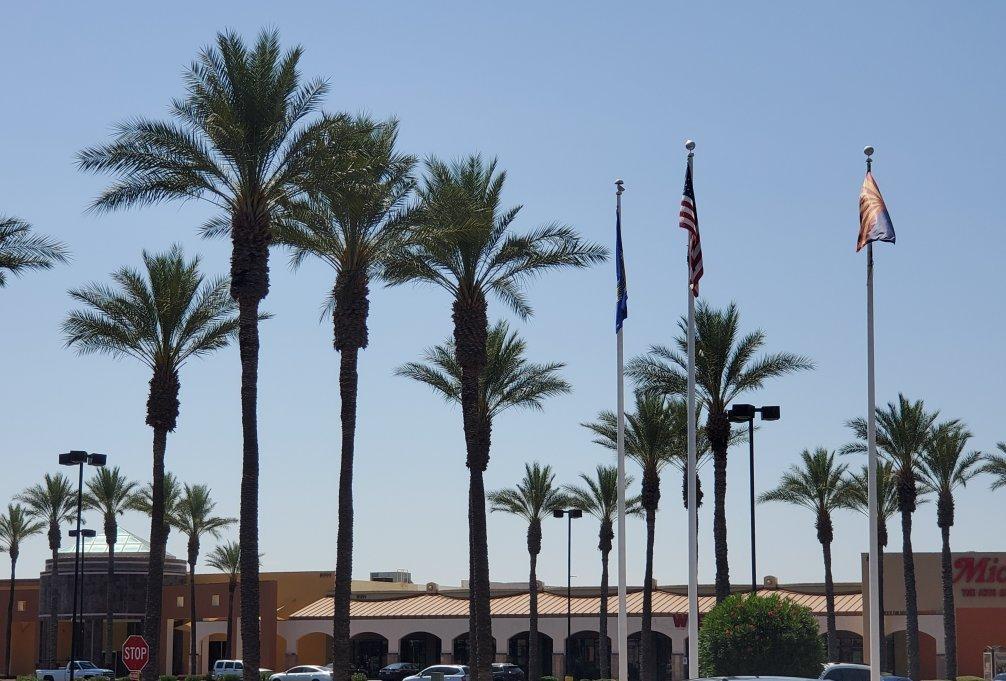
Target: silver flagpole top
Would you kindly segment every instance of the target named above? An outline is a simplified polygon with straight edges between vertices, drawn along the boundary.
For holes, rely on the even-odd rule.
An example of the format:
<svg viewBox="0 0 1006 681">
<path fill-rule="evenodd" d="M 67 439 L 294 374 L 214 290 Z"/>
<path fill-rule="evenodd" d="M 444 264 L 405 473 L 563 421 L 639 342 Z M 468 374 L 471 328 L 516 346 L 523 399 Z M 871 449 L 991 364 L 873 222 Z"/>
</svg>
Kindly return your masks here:
<svg viewBox="0 0 1006 681">
<path fill-rule="evenodd" d="M 685 148 L 690 152 L 691 152 L 695 149 L 696 145 L 694 141 L 688 138 L 685 142 Z"/>
<path fill-rule="evenodd" d="M 621 195 L 625 190 L 624 183 L 622 179 L 616 179 L 615 183 L 616 187 L 616 191 L 617 195 Z"/>
<path fill-rule="evenodd" d="M 868 171 L 872 169 L 872 156 L 875 150 L 873 146 L 867 145 L 863 151 L 867 158 L 866 161 Z"/>
</svg>

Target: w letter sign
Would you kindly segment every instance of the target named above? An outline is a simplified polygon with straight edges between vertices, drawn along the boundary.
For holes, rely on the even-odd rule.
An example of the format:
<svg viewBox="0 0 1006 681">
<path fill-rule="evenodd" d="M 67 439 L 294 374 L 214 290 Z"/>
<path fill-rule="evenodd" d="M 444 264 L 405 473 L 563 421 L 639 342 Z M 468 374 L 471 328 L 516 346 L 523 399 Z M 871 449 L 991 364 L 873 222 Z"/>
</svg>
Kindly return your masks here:
<svg viewBox="0 0 1006 681">
<path fill-rule="evenodd" d="M 123 665 L 131 672 L 139 672 L 146 666 L 149 660 L 149 647 L 147 642 L 142 636 L 133 634 L 126 638 L 122 646 L 121 657 Z"/>
</svg>

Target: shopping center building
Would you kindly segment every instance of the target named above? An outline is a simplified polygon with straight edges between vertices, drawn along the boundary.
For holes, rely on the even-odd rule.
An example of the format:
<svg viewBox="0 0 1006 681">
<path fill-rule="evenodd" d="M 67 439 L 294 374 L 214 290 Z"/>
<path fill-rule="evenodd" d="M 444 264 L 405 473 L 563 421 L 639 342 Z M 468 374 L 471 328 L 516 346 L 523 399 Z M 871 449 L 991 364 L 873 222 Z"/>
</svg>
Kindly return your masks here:
<svg viewBox="0 0 1006 681">
<path fill-rule="evenodd" d="M 398 660 L 426 664 L 468 661 L 468 593 L 466 588 L 414 583 L 408 572 L 372 573 L 370 580 L 354 581 L 351 625 L 353 662 L 372 678 L 381 666 Z M 330 660 L 333 573 L 329 571 L 263 572 L 260 576 L 260 620 L 262 667 L 284 669 L 301 664 L 323 664 Z M 982 676 L 982 652 L 990 646 L 1006 645 L 1006 553 L 954 553 L 959 674 Z M 568 621 L 565 588 L 540 587 L 539 622 L 543 672 L 580 679 L 598 678 L 599 589 L 590 587 L 573 588 Z M 38 579 L 18 580 L 14 598 L 12 673 L 31 674 L 45 648 L 52 566 L 48 560 Z M 120 531 L 113 576 L 113 645 L 117 649 L 128 634 L 140 632 L 146 583 L 148 544 L 134 536 Z M 162 604 L 160 672 L 177 675 L 189 672 L 190 605 L 185 562 L 170 556 L 166 562 Z M 941 678 L 944 651 L 940 554 L 922 553 L 915 555 L 918 590 L 922 678 Z M 658 585 L 653 597 L 653 627 L 662 676 L 668 681 L 685 677 L 688 613 L 685 587 Z M 227 652 L 228 576 L 210 572 L 196 575 L 197 671 L 204 672 Z M 494 584 L 491 603 L 496 659 L 527 666 L 529 597 L 523 584 Z M 107 579 L 107 554 L 102 536 L 85 543 L 80 656 L 102 661 Z M 866 566 L 864 557 L 862 581 L 835 585 L 840 661 L 868 661 Z M 905 673 L 905 621 L 901 554 L 885 556 L 885 631 L 890 672 Z M 72 548 L 60 554 L 57 586 L 58 659 L 69 659 L 73 557 Z M 768 576 L 760 590 L 808 606 L 825 632 L 826 601 L 821 584 L 783 584 Z M 638 586 L 629 589 L 629 677 L 637 678 L 642 593 Z M 619 651 L 614 633 L 617 606 L 613 589 L 609 601 L 612 668 L 617 669 Z M 700 614 L 715 605 L 711 589 L 701 588 Z M 8 599 L 9 582 L 0 582 L 0 599 Z M 0 627 L 6 627 L 6 612 L 0 609 Z M 235 612 L 239 611 L 240 585 L 234 599 Z M 238 657 L 241 645 L 239 633 L 235 642 Z"/>
</svg>

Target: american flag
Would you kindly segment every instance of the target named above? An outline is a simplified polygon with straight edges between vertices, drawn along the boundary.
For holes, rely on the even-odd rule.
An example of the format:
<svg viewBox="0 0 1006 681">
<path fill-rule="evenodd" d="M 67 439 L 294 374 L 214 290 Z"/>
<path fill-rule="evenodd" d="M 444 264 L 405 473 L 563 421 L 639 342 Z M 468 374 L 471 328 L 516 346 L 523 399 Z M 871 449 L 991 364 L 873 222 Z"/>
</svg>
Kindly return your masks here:
<svg viewBox="0 0 1006 681">
<path fill-rule="evenodd" d="M 686 171 L 685 181 L 679 216 L 680 220 L 679 226 L 689 232 L 689 251 L 688 255 L 689 273 L 689 284 L 694 296 L 699 296 L 699 281 L 704 273 L 696 205 L 693 184 L 691 159 L 689 158 Z"/>
</svg>

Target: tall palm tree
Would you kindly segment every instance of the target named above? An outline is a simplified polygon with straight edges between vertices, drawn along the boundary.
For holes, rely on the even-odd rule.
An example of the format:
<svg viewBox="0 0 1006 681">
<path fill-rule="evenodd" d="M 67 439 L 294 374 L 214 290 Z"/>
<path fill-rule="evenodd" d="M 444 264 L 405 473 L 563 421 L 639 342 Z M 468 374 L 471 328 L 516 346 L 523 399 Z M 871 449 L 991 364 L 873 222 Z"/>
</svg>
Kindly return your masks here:
<svg viewBox="0 0 1006 681">
<path fill-rule="evenodd" d="M 906 607 L 906 651 L 908 675 L 914 681 L 920 681 L 918 610 L 915 568 L 911 537 L 912 519 L 918 500 L 919 459 L 929 442 L 933 426 L 939 415 L 938 411 L 927 411 L 922 400 L 913 402 L 899 393 L 898 404 L 888 403 L 886 407 L 876 409 L 876 444 L 880 453 L 892 464 L 897 484 L 898 508 L 901 518 L 903 544 L 902 549 Z M 843 453 L 867 453 L 867 420 L 860 417 L 846 423 L 853 431 L 858 440 L 843 447 Z"/>
<path fill-rule="evenodd" d="M 486 528 L 484 474 L 489 462 L 491 424 L 479 410 L 479 382 L 487 361 L 488 297 L 494 294 L 523 319 L 532 314 L 523 289 L 530 279 L 547 271 L 567 267 L 584 267 L 607 257 L 603 247 L 584 242 L 572 228 L 555 224 L 546 225 L 520 236 L 509 231 L 522 206 L 501 209 L 501 196 L 506 176 L 494 160 L 486 162 L 478 155 L 449 164 L 431 157 L 425 177 L 417 190 L 418 200 L 406 219 L 402 244 L 387 261 L 385 276 L 389 283 L 419 282 L 440 287 L 453 297 L 452 313 L 456 360 L 462 372 L 460 400 L 470 476 L 469 511 L 475 649 L 475 681 L 491 681 L 492 642 L 489 603 L 489 573 Z"/>
<path fill-rule="evenodd" d="M 150 553 L 143 633 L 150 646 L 150 662 L 144 670 L 144 681 L 154 681 L 159 667 L 159 636 L 165 546 L 167 538 L 164 495 L 165 459 L 168 433 L 175 429 L 179 412 L 180 370 L 189 359 L 206 355 L 227 346 L 238 327 L 233 302 L 227 294 L 227 280 L 222 278 L 207 281 L 200 271 L 198 257 L 187 261 L 180 247 L 176 246 L 164 254 L 143 253 L 144 272 L 125 266 L 111 275 L 116 286 L 94 283 L 70 292 L 71 298 L 83 307 L 68 314 L 62 328 L 68 346 L 76 348 L 79 354 L 107 354 L 117 358 L 130 357 L 146 365 L 152 375 L 149 385 L 146 422 L 153 430 Z"/>
<path fill-rule="evenodd" d="M 880 616 L 880 626 L 878 638 L 882 644 L 879 652 L 881 669 L 888 670 L 887 650 L 885 632 L 884 611 L 884 551 L 888 545 L 889 537 L 887 520 L 898 511 L 897 488 L 897 481 L 891 461 L 878 461 L 877 472 L 878 504 L 877 526 L 879 557 L 877 568 L 879 577 L 878 601 Z M 860 513 L 869 519 L 869 469 L 865 464 L 859 472 L 850 471 L 848 475 L 849 489 L 846 498 L 847 507 Z"/>
<path fill-rule="evenodd" d="M 492 511 L 512 514 L 527 521 L 527 547 L 529 555 L 529 604 L 530 612 L 528 642 L 528 671 L 530 681 L 538 681 L 541 675 L 540 648 L 537 603 L 538 585 L 536 567 L 542 541 L 542 519 L 567 506 L 568 500 L 561 487 L 555 484 L 555 475 L 551 466 L 534 463 L 525 465 L 525 476 L 514 488 L 491 491 L 487 497 Z"/>
<path fill-rule="evenodd" d="M 106 467 L 98 468 L 95 475 L 88 480 L 83 500 L 84 508 L 102 513 L 105 539 L 108 551 L 107 568 L 105 637 L 106 659 L 105 663 L 111 667 L 115 660 L 115 645 L 113 639 L 113 606 L 115 545 L 117 541 L 118 517 L 131 508 L 138 484 L 127 479 L 117 466 L 110 469 Z"/>
<path fill-rule="evenodd" d="M 229 660 L 234 658 L 234 595 L 237 587 L 240 570 L 240 547 L 237 542 L 232 541 L 216 546 L 208 555 L 206 561 L 207 565 L 228 575 L 227 632 L 227 651 L 226 655 Z"/>
<path fill-rule="evenodd" d="M 941 555 L 946 676 L 951 679 L 957 679 L 957 648 L 953 572 L 953 562 L 950 545 L 950 529 L 953 525 L 955 512 L 954 492 L 982 472 L 983 456 L 980 451 L 965 451 L 972 435 L 961 422 L 953 420 L 935 426 L 928 442 L 919 457 L 920 493 L 934 493 L 937 500 L 937 524 L 941 531 L 942 543 Z"/>
<path fill-rule="evenodd" d="M 385 258 L 394 241 L 395 231 L 389 226 L 414 186 L 413 170 L 415 158 L 395 151 L 399 124 L 393 120 L 377 125 L 363 117 L 348 126 L 358 132 L 357 152 L 347 180 L 341 180 L 301 206 L 276 229 L 276 240 L 292 248 L 292 265 L 298 266 L 309 257 L 318 258 L 335 270 L 335 281 L 329 300 L 333 326 L 333 346 L 340 354 L 339 386 L 340 390 L 342 438 L 338 496 L 338 518 L 333 625 L 333 681 L 349 681 L 351 671 L 350 610 L 352 573 L 353 515 L 352 489 L 358 386 L 358 352 L 368 346 L 369 285 L 381 275 Z"/>
<path fill-rule="evenodd" d="M 661 395 L 639 391 L 635 396 L 635 412 L 625 414 L 624 453 L 642 467 L 642 487 L 639 503 L 645 518 L 647 531 L 641 625 L 641 678 L 648 681 L 656 678 L 656 653 L 652 635 L 653 558 L 655 534 L 655 520 L 660 498 L 660 474 L 664 467 L 672 462 L 686 445 L 687 421 L 686 404 L 681 400 L 669 400 Z M 612 411 L 602 411 L 595 422 L 581 424 L 597 435 L 594 442 L 612 450 L 617 449 L 617 417 Z"/>
<path fill-rule="evenodd" d="M 21 545 L 24 541 L 31 537 L 42 533 L 46 526 L 45 521 L 33 517 L 20 504 L 8 504 L 7 510 L 5 514 L 0 515 L 0 550 L 5 551 L 9 554 L 11 563 L 11 572 L 5 634 L 5 677 L 11 678 L 11 656 L 12 624 L 14 616 L 14 606 L 16 583 L 16 567 Z"/>
<path fill-rule="evenodd" d="M 162 530 L 165 543 L 172 528 L 176 528 L 179 523 L 179 505 L 182 499 L 183 488 L 173 473 L 165 471 L 163 478 L 163 512 L 164 524 Z M 132 497 L 129 510 L 135 510 L 152 518 L 154 506 L 153 502 L 154 494 L 152 483 L 148 483 Z"/>
<path fill-rule="evenodd" d="M 30 517 L 46 524 L 52 566 L 49 583 L 49 617 L 46 626 L 46 638 L 45 655 L 49 664 L 55 665 L 57 658 L 57 615 L 58 551 L 61 545 L 61 525 L 71 523 L 76 517 L 76 493 L 69 479 L 61 473 L 55 475 L 45 474 L 43 481 L 23 491 L 15 497 L 15 501 L 25 506 Z"/>
<path fill-rule="evenodd" d="M 582 472 L 579 476 L 583 485 L 565 485 L 564 490 L 569 499 L 569 505 L 593 516 L 600 522 L 598 548 L 601 554 L 601 574 L 599 620 L 599 637 L 600 679 L 611 679 L 610 658 L 610 650 L 607 619 L 609 582 L 609 558 L 614 538 L 614 523 L 616 518 L 618 493 L 617 480 L 618 475 L 616 466 L 597 465 L 594 478 Z M 626 513 L 636 515 L 640 512 L 639 497 L 626 498 Z M 631 476 L 626 476 L 626 489 L 633 483 Z"/>
<path fill-rule="evenodd" d="M 837 633 L 835 609 L 835 594 L 832 570 L 831 546 L 834 536 L 832 514 L 836 509 L 848 508 L 850 491 L 850 484 L 846 476 L 848 464 L 836 464 L 834 452 L 819 447 L 813 451 L 805 450 L 801 453 L 802 465 L 793 465 L 783 474 L 778 487 L 760 494 L 759 502 L 783 502 L 807 508 L 815 514 L 815 526 L 818 540 L 822 546 L 825 574 L 825 584 L 827 617 L 827 651 L 829 660 L 837 660 Z"/>
<path fill-rule="evenodd" d="M 195 592 L 195 572 L 200 550 L 201 539 L 205 534 L 219 539 L 221 530 L 237 521 L 237 519 L 213 515 L 217 503 L 211 499 L 210 489 L 207 485 L 199 484 L 190 485 L 186 483 L 177 507 L 174 520 L 176 528 L 187 536 L 187 554 L 189 570 L 190 632 L 190 660 L 189 675 L 197 675 L 197 647 L 196 630 L 197 614 Z"/>
<path fill-rule="evenodd" d="M 0 215 L 0 289 L 6 285 L 8 275 L 20 276 L 24 272 L 28 270 L 50 269 L 57 263 L 65 263 L 68 259 L 68 252 L 63 244 L 47 237 L 31 233 L 31 227 L 27 222 L 11 217 Z"/>
<path fill-rule="evenodd" d="M 786 352 L 756 356 L 765 344 L 765 333 L 759 330 L 740 336 L 740 314 L 734 302 L 721 311 L 700 300 L 695 315 L 696 390 L 707 411 L 706 432 L 714 461 L 714 516 L 713 523 L 716 571 L 716 594 L 718 603 L 730 595 L 727 532 L 725 509 L 727 455 L 731 431 L 727 411 L 731 402 L 743 394 L 757 390 L 769 379 L 813 368 L 813 363 L 806 357 Z M 681 319 L 675 349 L 664 346 L 653 346 L 646 355 L 630 360 L 626 372 L 645 390 L 667 395 L 684 395 L 687 390 L 687 322 Z"/>
<path fill-rule="evenodd" d="M 343 119 L 323 116 L 312 119 L 328 89 L 325 80 L 304 81 L 299 70 L 300 46 L 283 53 L 277 31 L 263 31 L 251 46 L 237 34 L 229 31 L 217 35 L 215 45 L 204 48 L 185 74 L 186 96 L 171 103 L 171 122 L 135 118 L 120 124 L 113 141 L 81 151 L 77 163 L 82 170 L 110 172 L 118 179 L 95 200 L 93 209 L 108 210 L 172 200 L 204 199 L 222 211 L 204 226 L 206 234 L 230 236 L 232 245 L 230 290 L 240 314 L 239 344 L 241 364 L 242 458 L 240 542 L 247 585 L 241 592 L 243 612 L 258 612 L 258 508 L 259 458 L 257 410 L 260 305 L 269 291 L 269 247 L 275 222 L 290 202 L 330 181 L 337 172 L 333 142 Z M 257 620 L 248 616 L 241 621 L 246 681 L 256 681 L 260 660 L 260 639 Z M 146 666 L 148 681 L 156 676 L 155 665 Z"/>
</svg>

